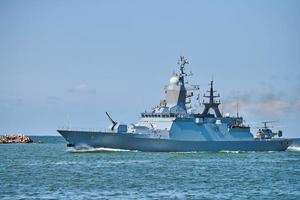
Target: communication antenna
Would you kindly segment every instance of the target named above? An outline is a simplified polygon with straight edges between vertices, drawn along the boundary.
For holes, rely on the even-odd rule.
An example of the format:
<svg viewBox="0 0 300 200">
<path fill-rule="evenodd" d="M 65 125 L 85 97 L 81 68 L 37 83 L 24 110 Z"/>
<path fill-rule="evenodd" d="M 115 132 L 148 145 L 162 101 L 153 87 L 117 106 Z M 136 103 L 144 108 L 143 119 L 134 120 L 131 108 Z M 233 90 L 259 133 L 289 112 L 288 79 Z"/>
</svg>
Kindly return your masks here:
<svg viewBox="0 0 300 200">
<path fill-rule="evenodd" d="M 236 104 L 237 108 L 237 118 L 239 118 L 239 102 L 237 100 L 237 106 Z"/>
<path fill-rule="evenodd" d="M 237 95 L 236 111 L 236 115 L 238 119 L 239 117 L 239 92 Z"/>
</svg>

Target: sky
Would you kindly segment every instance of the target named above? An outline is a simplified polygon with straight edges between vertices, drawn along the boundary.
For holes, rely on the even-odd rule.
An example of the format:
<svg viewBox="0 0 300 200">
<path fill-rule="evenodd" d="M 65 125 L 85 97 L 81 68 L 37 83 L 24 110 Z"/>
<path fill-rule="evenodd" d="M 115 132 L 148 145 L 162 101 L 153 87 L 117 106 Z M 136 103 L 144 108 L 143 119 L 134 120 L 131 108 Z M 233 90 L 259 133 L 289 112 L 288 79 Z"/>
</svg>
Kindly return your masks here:
<svg viewBox="0 0 300 200">
<path fill-rule="evenodd" d="M 106 128 L 110 123 L 104 113 L 107 110 L 116 121 L 127 123 L 136 122 L 141 112 L 159 104 L 160 99 L 164 98 L 164 85 L 168 84 L 171 75 L 178 70 L 177 61 L 182 54 L 191 62 L 186 69 L 193 72 L 190 83 L 199 84 L 202 94 L 207 89 L 210 79 L 214 80 L 216 89 L 220 92 L 224 111 L 235 115 L 237 102 L 239 102 L 239 112 L 248 123 L 258 126 L 261 121 L 276 120 L 275 126 L 281 126 L 285 137 L 300 137 L 299 125 L 300 113 L 300 0 L 254 0 L 250 1 L 232 0 L 197 0 L 193 1 L 175 0 L 158 1 L 160 0 L 143 1 L 89 0 L 85 1 L 67 0 L 36 1 L 26 0 L 0 0 L 0 134 L 21 133 L 32 135 L 59 135 L 56 131 L 60 127 L 70 126 L 74 128 L 95 129 Z"/>
</svg>

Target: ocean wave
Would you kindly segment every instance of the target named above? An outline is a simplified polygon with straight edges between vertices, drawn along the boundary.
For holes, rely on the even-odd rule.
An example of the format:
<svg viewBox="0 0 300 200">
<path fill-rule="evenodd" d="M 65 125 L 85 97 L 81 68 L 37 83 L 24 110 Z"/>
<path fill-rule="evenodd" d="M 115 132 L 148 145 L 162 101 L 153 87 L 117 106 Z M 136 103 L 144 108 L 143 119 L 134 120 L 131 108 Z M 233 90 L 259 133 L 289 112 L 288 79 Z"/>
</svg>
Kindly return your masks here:
<svg viewBox="0 0 300 200">
<path fill-rule="evenodd" d="M 299 152 L 300 150 L 300 146 L 289 146 L 287 150 L 288 151 L 294 151 Z"/>
<path fill-rule="evenodd" d="M 220 153 L 224 153 L 237 154 L 242 153 L 242 151 L 234 151 L 226 150 L 222 150 L 218 152 Z"/>
<path fill-rule="evenodd" d="M 102 148 L 96 148 L 84 145 L 85 146 L 73 147 L 68 147 L 67 150 L 69 152 L 73 152 L 75 153 L 80 152 L 78 153 L 83 152 L 125 152 L 123 151 L 127 152 L 131 150 L 119 149 L 110 148 L 106 148 L 100 147 Z"/>
<path fill-rule="evenodd" d="M 78 161 L 57 161 L 59 162 L 54 162 L 51 164 L 56 165 L 73 165 L 84 164 L 84 162 Z"/>
<path fill-rule="evenodd" d="M 223 150 L 219 151 L 195 151 L 179 152 L 169 152 L 169 153 L 184 154 L 200 154 L 215 153 L 231 153 L 235 154 L 244 152 L 242 151 L 232 151 L 226 150 Z"/>
<path fill-rule="evenodd" d="M 195 154 L 204 153 L 208 153 L 204 151 L 183 151 L 179 152 L 181 151 L 177 152 L 175 151 L 173 152 L 164 152 L 162 153 L 167 153 L 182 154 Z"/>
</svg>

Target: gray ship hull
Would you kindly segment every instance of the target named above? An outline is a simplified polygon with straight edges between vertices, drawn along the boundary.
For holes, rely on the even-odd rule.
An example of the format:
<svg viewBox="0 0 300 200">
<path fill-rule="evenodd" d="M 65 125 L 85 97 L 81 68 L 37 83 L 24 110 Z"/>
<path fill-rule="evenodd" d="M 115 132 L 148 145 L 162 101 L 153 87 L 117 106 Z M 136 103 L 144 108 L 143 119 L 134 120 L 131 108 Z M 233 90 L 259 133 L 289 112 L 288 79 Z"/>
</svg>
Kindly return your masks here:
<svg viewBox="0 0 300 200">
<path fill-rule="evenodd" d="M 131 150 L 135 150 L 149 152 L 180 152 L 203 151 L 214 151 L 212 152 L 221 151 L 284 151 L 292 144 L 292 140 L 288 139 L 253 140 L 227 141 L 189 141 L 168 139 L 148 138 L 138 134 L 122 133 L 94 132 L 84 131 L 57 130 L 65 139 L 69 144 L 71 146 L 79 147 L 83 146 L 87 146 L 95 148 L 107 148 Z"/>
</svg>

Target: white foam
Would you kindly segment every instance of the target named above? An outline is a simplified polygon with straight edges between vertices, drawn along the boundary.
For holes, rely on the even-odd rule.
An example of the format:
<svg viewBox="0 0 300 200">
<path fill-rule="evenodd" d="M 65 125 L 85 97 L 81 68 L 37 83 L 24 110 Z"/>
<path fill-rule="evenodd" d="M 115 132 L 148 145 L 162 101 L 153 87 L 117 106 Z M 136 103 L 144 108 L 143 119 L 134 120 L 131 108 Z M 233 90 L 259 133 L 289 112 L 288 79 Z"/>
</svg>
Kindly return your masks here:
<svg viewBox="0 0 300 200">
<path fill-rule="evenodd" d="M 296 152 L 300 151 L 300 146 L 289 146 L 287 150 L 290 151 L 298 151 Z"/>
<path fill-rule="evenodd" d="M 232 151 L 226 150 L 222 150 L 218 152 L 223 153 L 228 153 L 237 154 L 242 152 L 240 151 Z"/>
<path fill-rule="evenodd" d="M 84 145 L 85 146 L 75 147 L 68 147 L 67 150 L 69 152 L 116 152 L 131 151 L 129 150 L 122 149 L 106 148 L 96 148 Z"/>
<path fill-rule="evenodd" d="M 203 153 L 207 153 L 203 151 L 188 151 L 186 152 L 167 152 L 165 153 L 170 153 L 183 154 L 194 154 Z"/>
</svg>

